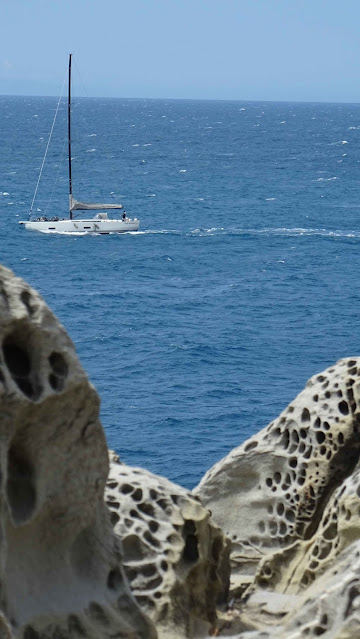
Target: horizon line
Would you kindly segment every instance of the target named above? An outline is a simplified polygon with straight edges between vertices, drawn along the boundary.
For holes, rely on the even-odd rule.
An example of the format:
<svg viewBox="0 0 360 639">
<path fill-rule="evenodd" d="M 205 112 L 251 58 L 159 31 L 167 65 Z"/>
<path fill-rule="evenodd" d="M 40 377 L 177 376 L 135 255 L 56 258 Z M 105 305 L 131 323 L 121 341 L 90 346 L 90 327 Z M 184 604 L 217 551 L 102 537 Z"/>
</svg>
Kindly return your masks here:
<svg viewBox="0 0 360 639">
<path fill-rule="evenodd" d="M 253 103 L 262 103 L 297 104 L 343 104 L 360 105 L 360 101 L 351 101 L 331 100 L 319 99 L 315 100 L 275 99 L 259 99 L 223 98 L 199 98 L 189 97 L 185 98 L 161 97 L 143 97 L 139 96 L 135 97 L 123 96 L 87 96 L 74 94 L 72 98 L 82 99 L 127 100 L 141 100 L 164 101 L 192 101 L 215 102 L 230 102 Z M 52 95 L 19 94 L 12 94 L 0 93 L 0 97 L 31 98 L 49 98 L 59 99 L 59 96 L 54 94 Z M 66 100 L 65 95 L 62 99 Z"/>
</svg>

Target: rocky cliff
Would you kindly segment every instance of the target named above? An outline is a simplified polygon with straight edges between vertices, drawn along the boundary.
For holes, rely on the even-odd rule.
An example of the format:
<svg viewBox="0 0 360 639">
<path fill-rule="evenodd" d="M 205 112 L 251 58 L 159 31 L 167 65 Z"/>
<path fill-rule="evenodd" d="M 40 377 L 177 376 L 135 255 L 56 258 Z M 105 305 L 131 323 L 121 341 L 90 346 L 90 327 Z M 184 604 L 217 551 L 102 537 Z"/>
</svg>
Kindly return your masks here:
<svg viewBox="0 0 360 639">
<path fill-rule="evenodd" d="M 129 467 L 108 450 L 99 418 L 99 398 L 78 361 L 72 341 L 38 294 L 6 268 L 0 269 L 0 639 L 186 639 L 218 636 L 248 639 L 320 637 L 327 639 L 359 639 L 360 628 L 360 358 L 345 359 L 310 380 L 304 389 L 275 421 L 212 467 L 192 493 L 143 469 Z"/>
</svg>

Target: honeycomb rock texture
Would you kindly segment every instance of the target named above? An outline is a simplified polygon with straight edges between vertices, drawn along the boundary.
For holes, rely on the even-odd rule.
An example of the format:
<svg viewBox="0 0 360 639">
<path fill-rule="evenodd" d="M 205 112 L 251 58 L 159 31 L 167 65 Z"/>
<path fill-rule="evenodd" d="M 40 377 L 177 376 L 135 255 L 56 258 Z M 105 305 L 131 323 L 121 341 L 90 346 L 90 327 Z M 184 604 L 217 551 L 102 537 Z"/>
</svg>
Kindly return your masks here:
<svg viewBox="0 0 360 639">
<path fill-rule="evenodd" d="M 206 629 L 216 622 L 216 600 L 226 597 L 229 577 L 228 544 L 219 528 L 211 523 L 209 513 L 190 492 L 163 478 L 141 469 L 129 467 L 121 463 L 113 453 L 110 457 L 110 472 L 105 493 L 115 531 L 122 541 L 124 566 L 136 599 L 155 623 L 160 637 L 167 639 L 174 637 L 192 637 L 200 632 L 207 636 Z"/>
<path fill-rule="evenodd" d="M 254 594 L 247 601 L 242 617 L 242 625 L 256 625 L 261 626 L 261 630 L 237 633 L 232 633 L 232 638 L 245 639 L 314 639 L 320 636 L 326 639 L 358 639 L 360 635 L 360 540 L 357 540 L 345 549 L 338 558 L 335 565 L 331 566 L 307 588 L 301 595 L 293 596 L 279 595 L 275 596 L 267 592 Z"/>
<path fill-rule="evenodd" d="M 356 469 L 360 451 L 360 359 L 353 358 L 340 361 L 334 366 L 310 379 L 305 388 L 280 416 L 267 427 L 228 455 L 208 472 L 194 492 L 212 512 L 215 521 L 231 539 L 232 587 L 235 593 L 241 594 L 254 580 L 258 567 L 257 584 L 263 587 L 285 589 L 293 578 L 296 583 L 289 591 L 307 586 L 324 567 L 357 533 L 359 512 L 358 482 Z M 303 555 L 302 564 L 298 567 L 299 553 Z M 322 538 L 313 542 L 318 530 Z M 296 570 L 296 577 L 290 577 L 291 570 Z M 291 567 L 290 572 L 282 562 L 287 562 Z M 278 552 L 278 560 L 269 557 Z"/>
<path fill-rule="evenodd" d="M 8 270 L 0 266 L 0 639 L 203 639 L 216 636 L 244 639 L 360 639 L 360 358 L 345 359 L 309 380 L 303 392 L 266 428 L 232 452 L 208 472 L 193 493 L 147 471 L 125 466 L 113 452 L 109 459 L 104 433 L 99 420 L 99 399 L 79 363 L 69 337 L 38 294 Z"/>
<path fill-rule="evenodd" d="M 78 361 L 71 341 L 39 295 L 8 270 L 0 266 L 0 574 L 0 636 L 27 639 L 104 639 L 112 637 L 147 639 L 157 637 L 153 625 L 141 610 L 131 592 L 122 565 L 120 544 L 112 528 L 103 496 L 108 470 L 108 457 L 104 433 L 98 418 L 99 400 Z"/>
</svg>

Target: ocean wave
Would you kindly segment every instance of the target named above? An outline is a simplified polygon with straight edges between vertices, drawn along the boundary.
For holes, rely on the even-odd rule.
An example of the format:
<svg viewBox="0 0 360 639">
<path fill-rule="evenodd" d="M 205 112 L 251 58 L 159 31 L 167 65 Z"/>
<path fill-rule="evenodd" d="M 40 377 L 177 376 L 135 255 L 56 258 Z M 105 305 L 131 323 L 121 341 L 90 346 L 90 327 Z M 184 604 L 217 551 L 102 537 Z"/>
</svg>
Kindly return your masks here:
<svg viewBox="0 0 360 639">
<path fill-rule="evenodd" d="M 229 228 L 217 227 L 219 228 L 199 229 L 195 229 L 189 232 L 193 235 L 213 235 L 217 234 L 226 235 L 267 235 L 290 236 L 311 236 L 332 237 L 355 238 L 360 238 L 360 231 L 338 230 L 331 230 L 323 228 L 281 227 L 268 227 L 259 229 L 249 228 Z"/>
<path fill-rule="evenodd" d="M 315 180 L 312 181 L 316 182 L 324 182 L 338 180 L 339 178 L 335 176 L 328 178 L 319 178 Z"/>
</svg>

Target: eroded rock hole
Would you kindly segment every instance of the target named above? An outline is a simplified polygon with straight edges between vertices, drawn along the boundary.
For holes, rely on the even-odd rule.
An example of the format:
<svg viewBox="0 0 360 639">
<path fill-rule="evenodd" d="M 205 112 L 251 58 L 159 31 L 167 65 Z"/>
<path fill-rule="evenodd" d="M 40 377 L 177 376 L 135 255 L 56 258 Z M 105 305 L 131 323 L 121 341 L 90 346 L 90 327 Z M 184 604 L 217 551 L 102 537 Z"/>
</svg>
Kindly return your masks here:
<svg viewBox="0 0 360 639">
<path fill-rule="evenodd" d="M 154 520 L 151 520 L 149 523 L 149 528 L 152 533 L 156 533 L 159 528 L 159 524 Z"/>
<path fill-rule="evenodd" d="M 198 547 L 198 540 L 196 534 L 196 526 L 194 521 L 190 520 L 185 522 L 183 533 L 185 541 L 185 546 L 183 552 L 183 557 L 184 561 L 190 562 L 194 562 L 198 560 L 199 556 Z"/>
<path fill-rule="evenodd" d="M 144 539 L 155 548 L 159 548 L 160 546 L 160 544 L 153 536 L 149 531 L 145 531 L 144 535 Z"/>
<path fill-rule="evenodd" d="M 57 352 L 53 352 L 49 357 L 49 361 L 52 371 L 57 375 L 65 378 L 68 373 L 68 366 L 62 354 Z"/>
<path fill-rule="evenodd" d="M 111 523 L 113 527 L 117 524 L 120 519 L 120 517 L 115 511 L 111 511 L 110 513 L 110 517 Z"/>
<path fill-rule="evenodd" d="M 9 451 L 8 459 L 7 482 L 6 489 L 8 502 L 13 520 L 16 525 L 20 525 L 29 520 L 34 511 L 36 502 L 36 496 L 34 471 L 31 463 L 23 451 L 18 450 L 16 446 L 12 446 Z"/>
<path fill-rule="evenodd" d="M 129 484 L 123 484 L 120 488 L 120 492 L 124 494 L 128 494 L 132 492 L 133 491 L 133 487 Z"/>
<path fill-rule="evenodd" d="M 223 545 L 222 542 L 221 538 L 217 538 L 212 542 L 211 553 L 212 557 L 215 562 L 218 562 Z"/>
<path fill-rule="evenodd" d="M 49 356 L 49 363 L 52 371 L 49 376 L 49 383 L 53 390 L 60 392 L 59 391 L 63 390 L 65 380 L 68 374 L 68 366 L 63 356 L 60 353 L 54 352 Z"/>
<path fill-rule="evenodd" d="M 14 336 L 8 336 L 3 343 L 3 353 L 5 362 L 13 379 L 21 391 L 28 397 L 32 399 L 36 399 L 37 395 L 31 380 L 31 362 L 30 357 L 26 349 L 18 344 Z"/>
<path fill-rule="evenodd" d="M 35 312 L 35 308 L 31 303 L 31 294 L 26 290 L 25 290 L 20 294 L 20 298 L 22 302 L 26 308 L 28 312 L 29 316 L 33 316 L 34 312 Z"/>
<path fill-rule="evenodd" d="M 257 441 L 253 441 L 246 445 L 244 451 L 246 452 L 250 452 L 250 451 L 255 449 L 258 445 L 258 443 Z"/>
<path fill-rule="evenodd" d="M 323 535 L 324 539 L 328 541 L 332 540 L 336 537 L 337 533 L 337 525 L 334 523 L 332 523 L 324 530 Z"/>
<path fill-rule="evenodd" d="M 139 502 L 142 500 L 143 496 L 142 490 L 139 488 L 137 488 L 131 496 L 131 497 L 134 501 L 138 501 Z"/>
<path fill-rule="evenodd" d="M 64 382 L 62 378 L 59 377 L 52 373 L 49 376 L 49 383 L 52 389 L 59 392 L 59 391 L 63 390 L 64 386 Z"/>
<path fill-rule="evenodd" d="M 280 446 L 282 446 L 285 450 L 289 447 L 290 439 L 290 434 L 288 429 L 285 429 L 281 440 L 280 442 Z"/>
<path fill-rule="evenodd" d="M 141 573 L 142 573 L 144 577 L 151 578 L 155 576 L 157 572 L 156 566 L 152 564 L 148 564 L 141 567 Z"/>
<path fill-rule="evenodd" d="M 310 420 L 310 413 L 308 409 L 306 408 L 304 408 L 301 417 L 301 421 L 304 422 L 309 422 Z"/>
<path fill-rule="evenodd" d="M 121 573 L 119 569 L 115 568 L 109 572 L 107 580 L 107 587 L 112 590 L 118 590 L 121 585 L 122 585 L 123 581 Z"/>
<path fill-rule="evenodd" d="M 346 401 L 341 401 L 338 406 L 340 412 L 344 415 L 348 415 L 349 411 L 349 409 L 348 405 Z"/>
<path fill-rule="evenodd" d="M 155 510 L 151 504 L 147 502 L 143 502 L 138 505 L 138 509 L 143 513 L 149 516 L 154 517 L 155 515 Z"/>
<path fill-rule="evenodd" d="M 138 536 L 130 534 L 122 539 L 122 543 L 123 547 L 124 555 L 126 562 L 137 561 L 146 557 L 148 557 L 149 553 L 147 548 Z"/>
<path fill-rule="evenodd" d="M 162 509 L 162 510 L 166 511 L 167 510 L 169 506 L 168 502 L 164 499 L 159 499 L 157 502 L 157 503 Z"/>
</svg>

